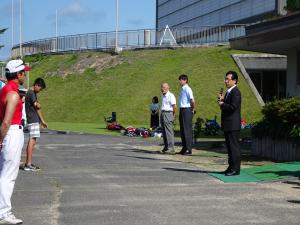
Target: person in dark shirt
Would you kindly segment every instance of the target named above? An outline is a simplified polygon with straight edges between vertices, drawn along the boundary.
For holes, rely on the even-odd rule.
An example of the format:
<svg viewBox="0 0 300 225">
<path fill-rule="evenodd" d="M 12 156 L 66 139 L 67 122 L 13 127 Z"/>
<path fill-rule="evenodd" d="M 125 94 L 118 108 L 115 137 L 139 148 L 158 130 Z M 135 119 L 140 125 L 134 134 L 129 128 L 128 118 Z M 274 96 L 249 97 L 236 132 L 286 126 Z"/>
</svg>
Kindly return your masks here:
<svg viewBox="0 0 300 225">
<path fill-rule="evenodd" d="M 150 124 L 150 128 L 155 129 L 159 126 L 159 103 L 158 98 L 159 97 L 155 96 L 152 98 L 152 102 L 150 106 L 151 115 Z"/>
<path fill-rule="evenodd" d="M 25 98 L 25 106 L 27 121 L 27 125 L 29 133 L 29 137 L 27 146 L 26 151 L 26 161 L 24 166 L 24 170 L 27 171 L 36 171 L 40 169 L 39 167 L 33 164 L 32 163 L 32 157 L 37 138 L 41 137 L 40 136 L 40 122 L 43 128 L 47 128 L 47 124 L 44 119 L 42 113 L 41 108 L 41 104 L 38 102 L 37 97 L 37 93 L 46 88 L 46 84 L 42 78 L 37 78 L 34 83 L 33 85 L 28 91 Z"/>
<path fill-rule="evenodd" d="M 229 166 L 224 172 L 226 176 L 235 176 L 240 174 L 241 157 L 241 153 L 239 143 L 239 138 L 241 126 L 241 93 L 237 86 L 238 80 L 238 74 L 234 71 L 227 71 L 225 78 L 225 84 L 227 88 L 227 91 L 224 97 L 222 93 L 219 94 L 218 99 L 218 103 L 221 110 L 221 123 L 222 129 L 224 133 L 228 155 L 228 162 Z"/>
</svg>

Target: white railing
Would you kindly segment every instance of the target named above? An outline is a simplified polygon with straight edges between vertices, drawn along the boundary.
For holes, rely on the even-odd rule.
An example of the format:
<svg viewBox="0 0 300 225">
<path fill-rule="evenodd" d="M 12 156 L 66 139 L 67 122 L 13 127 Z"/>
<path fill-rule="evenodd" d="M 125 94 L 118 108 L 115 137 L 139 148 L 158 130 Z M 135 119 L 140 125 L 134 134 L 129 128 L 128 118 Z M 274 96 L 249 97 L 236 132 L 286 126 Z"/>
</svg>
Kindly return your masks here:
<svg viewBox="0 0 300 225">
<path fill-rule="evenodd" d="M 56 37 L 43 39 L 22 43 L 22 56 L 43 53 L 45 54 L 63 52 L 89 50 L 109 50 L 114 49 L 116 45 L 115 32 L 99 32 L 97 33 L 93 33 L 73 35 Z M 239 37 L 245 35 L 245 25 L 237 25 L 211 26 L 203 26 L 199 28 L 170 28 L 171 31 L 176 41 L 176 46 L 189 45 L 202 45 L 226 43 L 232 38 Z M 168 41 L 168 32 L 165 32 L 165 29 L 145 29 L 141 30 L 136 30 L 118 31 L 118 47 L 125 49 L 138 48 L 163 47 L 170 46 L 175 44 Z M 20 56 L 20 52 L 19 45 L 15 45 L 12 50 L 12 57 L 16 57 Z"/>
</svg>

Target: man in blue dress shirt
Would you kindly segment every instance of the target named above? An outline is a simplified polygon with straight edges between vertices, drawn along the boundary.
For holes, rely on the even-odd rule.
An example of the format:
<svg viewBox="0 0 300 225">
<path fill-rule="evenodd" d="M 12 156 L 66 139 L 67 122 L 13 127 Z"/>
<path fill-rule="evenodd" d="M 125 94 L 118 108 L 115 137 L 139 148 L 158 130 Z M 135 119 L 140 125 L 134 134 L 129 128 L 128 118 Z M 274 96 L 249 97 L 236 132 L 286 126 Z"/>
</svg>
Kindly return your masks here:
<svg viewBox="0 0 300 225">
<path fill-rule="evenodd" d="M 189 86 L 188 83 L 188 76 L 184 74 L 183 74 L 179 76 L 179 82 L 182 88 L 181 87 L 181 92 L 179 98 L 180 113 L 179 114 L 180 125 L 180 129 L 182 144 L 182 149 L 179 153 L 183 155 L 191 155 L 192 153 L 192 121 L 193 115 L 195 111 L 195 101 L 192 90 Z"/>
</svg>

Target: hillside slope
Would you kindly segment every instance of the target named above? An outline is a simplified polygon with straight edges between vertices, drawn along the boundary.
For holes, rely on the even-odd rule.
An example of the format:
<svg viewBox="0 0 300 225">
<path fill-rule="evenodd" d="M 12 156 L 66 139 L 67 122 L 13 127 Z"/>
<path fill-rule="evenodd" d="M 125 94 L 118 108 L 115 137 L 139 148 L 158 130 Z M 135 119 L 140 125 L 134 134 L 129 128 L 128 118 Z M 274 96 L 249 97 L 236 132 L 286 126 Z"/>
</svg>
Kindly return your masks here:
<svg viewBox="0 0 300 225">
<path fill-rule="evenodd" d="M 118 56 L 111 56 L 105 53 L 93 52 L 46 56 L 27 56 L 25 60 L 31 62 L 33 69 L 30 75 L 31 84 L 36 77 L 41 77 L 46 80 L 47 88 L 40 95 L 40 100 L 43 106 L 44 115 L 47 121 L 60 122 L 102 123 L 103 117 L 110 115 L 112 111 L 117 111 L 118 122 L 127 125 L 149 125 L 149 106 L 153 96 L 161 96 L 160 89 L 160 83 L 169 82 L 172 91 L 178 99 L 180 88 L 178 82 L 178 76 L 182 73 L 187 74 L 196 99 L 197 109 L 196 117 L 211 118 L 217 115 L 219 120 L 220 113 L 216 101 L 216 96 L 222 86 L 224 88 L 224 74 L 229 70 L 239 71 L 230 54 L 241 52 L 231 50 L 227 47 L 216 47 L 214 48 L 200 48 L 153 50 L 127 51 L 123 52 Z M 260 106 L 241 74 L 238 86 L 241 90 L 243 99 L 242 106 L 242 117 L 249 121 L 260 119 Z"/>
</svg>

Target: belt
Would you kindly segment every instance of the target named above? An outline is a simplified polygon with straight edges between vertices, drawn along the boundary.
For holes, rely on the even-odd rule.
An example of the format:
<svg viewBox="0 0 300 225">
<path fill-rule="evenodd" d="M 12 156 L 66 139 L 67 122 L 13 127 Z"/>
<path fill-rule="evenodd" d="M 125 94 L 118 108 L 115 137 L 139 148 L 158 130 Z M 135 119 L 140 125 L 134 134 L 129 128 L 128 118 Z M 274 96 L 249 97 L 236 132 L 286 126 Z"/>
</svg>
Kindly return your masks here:
<svg viewBox="0 0 300 225">
<path fill-rule="evenodd" d="M 163 114 L 164 113 L 168 112 L 169 113 L 174 111 L 170 111 L 162 110 Z"/>
<path fill-rule="evenodd" d="M 9 127 L 12 129 L 23 129 L 23 126 L 22 125 L 14 124 Z"/>
</svg>

